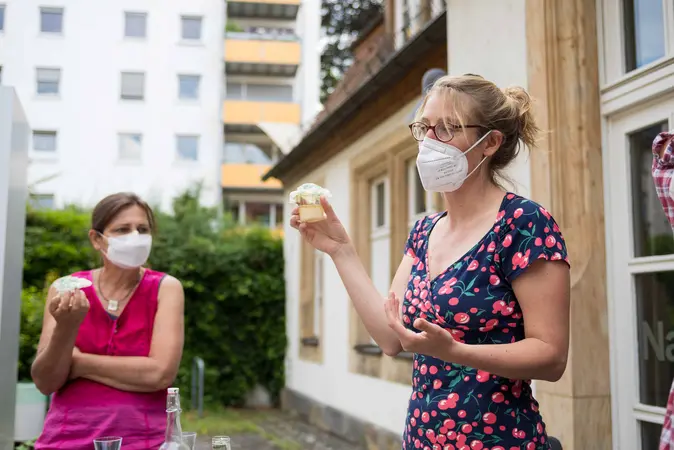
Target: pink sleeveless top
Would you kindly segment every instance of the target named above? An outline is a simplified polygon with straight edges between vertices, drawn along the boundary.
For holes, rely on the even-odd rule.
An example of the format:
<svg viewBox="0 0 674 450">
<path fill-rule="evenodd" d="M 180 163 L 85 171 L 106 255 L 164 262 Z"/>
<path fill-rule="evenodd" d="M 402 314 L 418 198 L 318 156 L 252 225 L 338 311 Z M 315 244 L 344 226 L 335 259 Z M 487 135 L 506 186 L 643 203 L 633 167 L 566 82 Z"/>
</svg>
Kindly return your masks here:
<svg viewBox="0 0 674 450">
<path fill-rule="evenodd" d="M 92 450 L 94 438 L 105 436 L 121 436 L 123 450 L 146 450 L 159 448 L 164 439 L 165 424 L 166 392 L 141 393 L 122 391 L 87 379 L 79 378 L 68 383 L 52 395 L 50 407 L 46 417 L 43 431 L 35 445 L 36 450 L 68 449 L 77 450 Z M 103 307 L 93 286 L 83 289 L 90 303 L 90 309 L 79 329 L 76 345 L 83 353 L 114 356 L 132 356 L 147 357 L 149 353 L 157 305 L 159 285 L 165 274 L 146 269 L 139 286 L 118 318 L 114 319 Z M 92 270 L 72 274 L 92 281 Z"/>
</svg>

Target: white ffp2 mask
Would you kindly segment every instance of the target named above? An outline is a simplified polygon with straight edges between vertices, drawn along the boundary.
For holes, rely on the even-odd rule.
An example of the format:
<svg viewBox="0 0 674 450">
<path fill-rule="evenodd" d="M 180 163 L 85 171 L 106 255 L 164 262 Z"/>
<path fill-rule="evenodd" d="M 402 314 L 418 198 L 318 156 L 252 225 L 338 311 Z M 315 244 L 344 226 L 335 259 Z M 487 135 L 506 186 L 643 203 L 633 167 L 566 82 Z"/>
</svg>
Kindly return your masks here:
<svg viewBox="0 0 674 450">
<path fill-rule="evenodd" d="M 108 247 L 107 251 L 105 255 L 108 260 L 119 267 L 129 269 L 138 268 L 147 262 L 152 246 L 152 236 L 148 234 L 140 234 L 136 231 L 126 235 L 110 237 L 106 236 Z"/>
<path fill-rule="evenodd" d="M 466 179 L 479 168 L 486 158 L 485 156 L 472 171 L 468 174 L 468 161 L 465 155 L 479 145 L 492 131 L 489 131 L 467 150 L 463 152 L 454 146 L 426 137 L 420 144 L 416 162 L 421 181 L 425 190 L 435 192 L 453 192 L 460 188 Z"/>
</svg>

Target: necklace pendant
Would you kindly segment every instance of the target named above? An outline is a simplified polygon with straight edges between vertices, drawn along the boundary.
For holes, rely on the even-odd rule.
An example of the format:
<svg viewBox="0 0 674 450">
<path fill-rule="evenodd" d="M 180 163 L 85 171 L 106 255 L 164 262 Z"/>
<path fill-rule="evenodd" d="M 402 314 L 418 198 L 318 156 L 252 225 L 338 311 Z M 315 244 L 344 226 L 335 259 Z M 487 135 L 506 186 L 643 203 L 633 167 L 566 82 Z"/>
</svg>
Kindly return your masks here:
<svg viewBox="0 0 674 450">
<path fill-rule="evenodd" d="M 118 301 L 114 300 L 109 300 L 108 303 L 107 310 L 113 312 L 118 310 Z"/>
</svg>

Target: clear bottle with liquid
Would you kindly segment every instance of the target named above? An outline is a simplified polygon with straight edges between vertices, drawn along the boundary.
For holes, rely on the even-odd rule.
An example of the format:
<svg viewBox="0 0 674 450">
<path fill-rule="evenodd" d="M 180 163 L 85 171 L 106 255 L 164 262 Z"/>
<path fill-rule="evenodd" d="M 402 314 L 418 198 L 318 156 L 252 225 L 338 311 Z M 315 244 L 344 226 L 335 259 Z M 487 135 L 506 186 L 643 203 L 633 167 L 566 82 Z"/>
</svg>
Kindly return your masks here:
<svg viewBox="0 0 674 450">
<path fill-rule="evenodd" d="M 180 412 L 181 414 L 179 388 L 168 388 L 167 403 L 166 411 L 167 415 L 166 429 L 165 434 L 165 442 L 160 446 L 160 450 L 190 450 L 189 446 L 182 441 L 182 431 L 180 421 Z"/>
</svg>

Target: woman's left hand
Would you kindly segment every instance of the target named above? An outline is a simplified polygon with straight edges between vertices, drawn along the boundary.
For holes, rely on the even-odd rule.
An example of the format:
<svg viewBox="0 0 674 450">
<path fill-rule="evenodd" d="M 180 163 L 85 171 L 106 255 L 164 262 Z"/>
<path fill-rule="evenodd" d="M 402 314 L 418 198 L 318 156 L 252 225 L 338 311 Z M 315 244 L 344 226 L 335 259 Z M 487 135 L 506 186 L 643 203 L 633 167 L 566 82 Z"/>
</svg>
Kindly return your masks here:
<svg viewBox="0 0 674 450">
<path fill-rule="evenodd" d="M 389 325 L 396 333 L 404 350 L 410 352 L 417 353 L 438 358 L 451 363 L 451 356 L 457 349 L 462 344 L 456 341 L 448 330 L 425 319 L 417 318 L 412 325 L 421 332 L 418 333 L 406 328 L 400 315 L 400 303 L 394 293 L 390 293 L 388 299 L 385 304 L 386 313 Z"/>
</svg>

